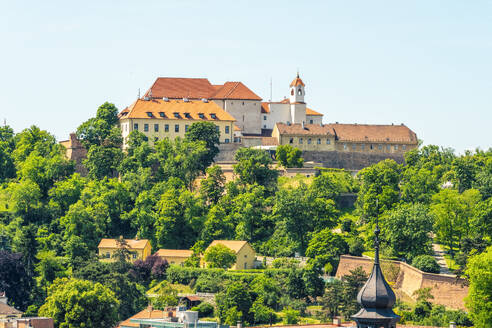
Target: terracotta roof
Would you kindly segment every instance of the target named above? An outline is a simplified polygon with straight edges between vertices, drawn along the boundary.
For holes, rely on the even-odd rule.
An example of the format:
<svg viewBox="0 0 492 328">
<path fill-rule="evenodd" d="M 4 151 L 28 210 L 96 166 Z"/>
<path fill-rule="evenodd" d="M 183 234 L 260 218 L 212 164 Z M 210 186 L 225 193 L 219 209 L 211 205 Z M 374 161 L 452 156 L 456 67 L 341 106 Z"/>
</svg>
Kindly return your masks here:
<svg viewBox="0 0 492 328">
<path fill-rule="evenodd" d="M 300 85 L 305 86 L 305 85 L 302 80 L 299 76 L 299 74 L 297 74 L 296 78 L 291 82 L 290 86 L 293 87 L 291 86 L 296 86 Z"/>
<path fill-rule="evenodd" d="M 309 108 L 306 108 L 306 115 L 315 116 L 322 116 L 324 115 L 320 113 L 313 110 Z"/>
<path fill-rule="evenodd" d="M 280 134 L 293 135 L 334 135 L 333 129 L 327 125 L 311 124 L 304 124 L 304 128 L 298 123 L 289 125 L 284 123 L 276 123 L 277 128 Z"/>
<path fill-rule="evenodd" d="M 260 100 L 262 99 L 258 96 L 241 82 L 227 82 L 222 85 L 212 85 L 207 78 L 181 78 L 159 77 L 145 94 L 146 97 L 159 98 L 180 99 L 184 98 L 195 99 L 200 99 L 204 98 L 211 99 L 233 99 L 256 100 Z"/>
<path fill-rule="evenodd" d="M 241 131 L 241 130 L 238 126 L 234 124 L 233 129 L 234 127 L 234 131 Z"/>
<path fill-rule="evenodd" d="M 136 240 L 130 239 L 125 239 L 128 245 L 131 249 L 144 249 L 149 242 L 149 240 L 145 239 Z M 100 244 L 99 242 L 98 248 L 118 248 L 117 239 L 101 239 Z"/>
<path fill-rule="evenodd" d="M 181 257 L 186 258 L 190 257 L 193 253 L 191 250 L 173 249 L 160 249 L 153 255 L 156 255 L 162 257 Z"/>
<path fill-rule="evenodd" d="M 270 111 L 269 107 L 269 103 L 267 102 L 262 102 L 261 105 L 261 113 L 269 113 Z"/>
<path fill-rule="evenodd" d="M 232 116 L 212 101 L 206 102 L 199 100 L 191 100 L 187 102 L 180 100 L 171 100 L 167 101 L 156 99 L 147 101 L 147 100 L 138 99 L 120 114 L 120 120 L 128 118 L 155 119 L 186 120 L 186 119 L 197 120 L 210 120 L 235 121 L 234 117 Z M 179 118 L 175 117 L 175 113 L 179 113 Z M 128 110 L 126 115 L 121 115 L 126 110 Z M 200 118 L 200 114 L 204 114 L 204 118 Z M 215 114 L 216 118 L 212 118 L 211 114 Z M 161 111 L 165 116 L 161 117 Z"/>
<path fill-rule="evenodd" d="M 193 302 L 194 301 L 201 301 L 202 299 L 201 297 L 192 295 L 188 295 L 190 296 L 185 296 L 181 299 L 188 299 L 188 300 Z"/>
<path fill-rule="evenodd" d="M 207 247 L 209 248 L 216 245 L 220 244 L 225 246 L 237 253 L 249 242 L 245 241 L 227 240 L 215 240 Z"/>
<path fill-rule="evenodd" d="M 218 89 L 216 93 L 210 96 L 211 99 L 230 99 L 251 100 L 261 100 L 261 98 L 248 88 L 244 84 L 240 82 L 227 82 L 219 89 Z"/>
<path fill-rule="evenodd" d="M 333 129 L 338 140 L 343 141 L 374 142 L 387 143 L 387 142 L 394 143 L 398 143 L 417 144 L 418 142 L 417 135 L 405 125 L 377 125 L 355 124 L 328 124 L 328 126 Z"/>
<path fill-rule="evenodd" d="M 215 89 L 206 78 L 182 78 L 160 77 L 159 76 L 144 96 L 150 96 L 150 92 L 152 93 L 151 97 L 160 98 L 166 97 L 169 98 L 183 98 L 198 99 L 211 97 L 209 96 L 215 93 Z"/>
<path fill-rule="evenodd" d="M 149 307 L 129 318 L 119 324 L 119 327 L 139 327 L 139 323 L 131 322 L 132 319 L 163 319 L 164 317 L 168 317 L 168 311 L 157 310 L 152 308 L 153 307 Z"/>
<path fill-rule="evenodd" d="M 278 146 L 279 144 L 277 138 L 273 137 L 262 137 L 262 146 Z"/>
<path fill-rule="evenodd" d="M 13 315 L 20 315 L 24 313 L 19 310 L 15 309 L 15 308 L 1 302 L 0 303 L 0 315 L 6 315 L 4 316 Z"/>
</svg>

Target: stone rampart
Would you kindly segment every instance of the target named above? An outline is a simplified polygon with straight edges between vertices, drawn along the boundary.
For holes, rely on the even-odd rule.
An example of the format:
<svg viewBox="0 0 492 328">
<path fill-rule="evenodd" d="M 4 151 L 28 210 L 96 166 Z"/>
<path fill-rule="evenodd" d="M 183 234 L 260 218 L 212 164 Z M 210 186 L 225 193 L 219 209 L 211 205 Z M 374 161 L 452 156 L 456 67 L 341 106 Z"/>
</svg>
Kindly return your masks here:
<svg viewBox="0 0 492 328">
<path fill-rule="evenodd" d="M 303 157 L 305 161 L 313 161 L 322 163 L 323 167 L 332 168 L 342 168 L 350 170 L 360 170 L 366 167 L 377 163 L 386 159 L 392 159 L 400 164 L 404 162 L 403 154 L 379 153 L 348 152 L 336 151 L 303 151 Z"/>
<path fill-rule="evenodd" d="M 389 272 L 385 272 L 385 264 L 389 263 L 400 267 L 395 281 L 389 280 L 393 288 L 403 292 L 411 298 L 415 299 L 413 294 L 417 289 L 429 287 L 434 298 L 431 302 L 455 309 L 464 309 L 464 299 L 468 293 L 468 288 L 465 284 L 466 280 L 460 279 L 453 275 L 438 274 L 426 273 L 404 262 L 383 260 L 381 266 L 386 277 Z M 373 260 L 369 258 L 341 255 L 340 262 L 337 270 L 336 277 L 339 278 L 350 273 L 350 271 L 360 267 L 368 274 L 372 271 Z"/>
</svg>

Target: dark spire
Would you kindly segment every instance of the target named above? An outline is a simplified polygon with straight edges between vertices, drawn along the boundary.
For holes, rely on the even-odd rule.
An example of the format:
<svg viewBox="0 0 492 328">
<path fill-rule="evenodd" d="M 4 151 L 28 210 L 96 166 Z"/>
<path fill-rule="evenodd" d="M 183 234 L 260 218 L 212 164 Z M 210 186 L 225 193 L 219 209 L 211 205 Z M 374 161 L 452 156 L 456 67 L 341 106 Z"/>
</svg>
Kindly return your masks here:
<svg viewBox="0 0 492 328">
<path fill-rule="evenodd" d="M 363 308 L 351 318 L 356 321 L 358 328 L 395 328 L 400 317 L 393 312 L 392 308 L 396 300 L 395 294 L 385 279 L 380 267 L 379 258 L 379 236 L 380 232 L 378 222 L 378 218 L 376 218 L 375 241 L 375 256 L 373 268 L 370 276 L 368 280 L 359 292 L 357 298 L 358 302 Z"/>
</svg>

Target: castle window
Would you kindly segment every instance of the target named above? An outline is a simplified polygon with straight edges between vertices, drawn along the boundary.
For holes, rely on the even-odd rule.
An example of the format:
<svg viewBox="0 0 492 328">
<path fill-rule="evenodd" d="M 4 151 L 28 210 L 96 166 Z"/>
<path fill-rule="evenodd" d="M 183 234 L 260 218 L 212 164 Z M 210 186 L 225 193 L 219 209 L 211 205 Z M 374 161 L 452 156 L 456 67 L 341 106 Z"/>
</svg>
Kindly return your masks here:
<svg viewBox="0 0 492 328">
<path fill-rule="evenodd" d="M 313 120 L 311 118 L 310 123 L 311 124 L 313 124 Z"/>
<path fill-rule="evenodd" d="M 265 125 L 263 125 L 263 127 L 265 130 L 267 126 Z"/>
<path fill-rule="evenodd" d="M 292 144 L 293 144 L 294 138 L 290 138 L 289 143 Z"/>
<path fill-rule="evenodd" d="M 363 144 L 361 144 L 361 150 L 364 150 L 365 149 L 365 145 Z"/>
<path fill-rule="evenodd" d="M 226 126 L 225 129 L 225 133 L 228 134 L 229 134 L 229 130 L 230 130 L 229 126 Z"/>
<path fill-rule="evenodd" d="M 242 103 L 243 107 L 245 104 L 244 100 Z"/>
<path fill-rule="evenodd" d="M 175 124 L 175 132 L 179 132 L 179 124 Z"/>
<path fill-rule="evenodd" d="M 292 88 L 291 93 L 292 97 L 294 94 L 294 90 Z"/>
<path fill-rule="evenodd" d="M 311 138 L 308 138 L 308 144 L 311 144 Z"/>
<path fill-rule="evenodd" d="M 299 138 L 299 144 L 303 144 L 303 138 Z"/>
<path fill-rule="evenodd" d="M 330 145 L 328 144 L 331 144 L 331 140 L 328 138 L 327 137 L 326 144 Z"/>
<path fill-rule="evenodd" d="M 354 150 L 355 152 L 356 148 L 356 144 L 353 144 L 352 146 L 352 150 Z"/>
<path fill-rule="evenodd" d="M 370 148 L 371 150 L 375 148 L 374 147 L 371 143 Z"/>
<path fill-rule="evenodd" d="M 157 132 L 159 131 L 159 124 L 154 124 L 154 131 Z"/>
<path fill-rule="evenodd" d="M 220 132 L 220 128 L 217 124 L 216 126 L 216 131 L 219 132 Z"/>
<path fill-rule="evenodd" d="M 321 140 L 319 137 L 317 140 L 317 144 L 321 144 Z"/>
<path fill-rule="evenodd" d="M 189 125 L 185 125 L 185 132 L 189 131 L 188 130 Z"/>
<path fill-rule="evenodd" d="M 174 112 L 173 114 L 175 118 L 179 118 L 180 117 L 178 112 Z"/>
<path fill-rule="evenodd" d="M 159 112 L 160 117 L 165 117 L 165 113 L 163 112 Z"/>
<path fill-rule="evenodd" d="M 149 131 L 149 124 L 144 124 L 144 131 L 147 132 Z"/>
<path fill-rule="evenodd" d="M 139 125 L 138 127 L 138 123 L 134 123 L 134 130 L 138 131 Z"/>
<path fill-rule="evenodd" d="M 343 149 L 346 150 L 347 150 L 348 146 L 347 148 L 347 144 L 343 144 Z"/>
<path fill-rule="evenodd" d="M 300 87 L 298 90 L 298 95 L 301 96 L 302 95 L 302 91 Z"/>
<path fill-rule="evenodd" d="M 394 150 L 398 150 L 398 145 L 394 145 Z"/>
<path fill-rule="evenodd" d="M 165 124 L 164 128 L 165 126 L 165 132 L 169 132 L 169 124 Z"/>
<path fill-rule="evenodd" d="M 265 114 L 263 117 L 263 120 L 267 120 L 267 116 Z"/>
<path fill-rule="evenodd" d="M 378 146 L 379 151 L 380 150 L 382 150 L 382 146 L 380 143 Z"/>
<path fill-rule="evenodd" d="M 402 150 L 406 150 L 406 145 L 402 145 Z"/>
<path fill-rule="evenodd" d="M 211 113 L 210 116 L 212 119 L 216 119 L 217 118 L 215 113 Z"/>
<path fill-rule="evenodd" d="M 152 112 L 146 112 L 146 113 L 148 117 L 152 117 L 152 115 L 153 117 Z"/>
<path fill-rule="evenodd" d="M 230 143 L 230 139 L 226 138 L 225 141 L 225 143 Z"/>
<path fill-rule="evenodd" d="M 186 118 L 191 118 L 191 117 L 190 113 L 184 113 Z"/>
<path fill-rule="evenodd" d="M 200 119 L 204 119 L 204 117 L 205 117 L 203 113 L 200 113 L 198 114 Z"/>
<path fill-rule="evenodd" d="M 389 152 L 391 147 L 392 146 L 388 145 L 386 146 L 386 147 Z"/>
</svg>

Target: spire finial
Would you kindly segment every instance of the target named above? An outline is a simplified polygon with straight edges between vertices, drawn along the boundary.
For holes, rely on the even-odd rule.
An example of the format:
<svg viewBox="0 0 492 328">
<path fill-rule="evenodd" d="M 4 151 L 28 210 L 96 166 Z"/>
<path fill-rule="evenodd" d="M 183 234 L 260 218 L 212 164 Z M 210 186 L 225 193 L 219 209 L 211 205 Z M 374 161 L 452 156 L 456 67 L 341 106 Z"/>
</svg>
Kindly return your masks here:
<svg viewBox="0 0 492 328">
<path fill-rule="evenodd" d="M 301 77 L 299 75 L 299 68 L 297 68 L 297 78 Z"/>
</svg>

